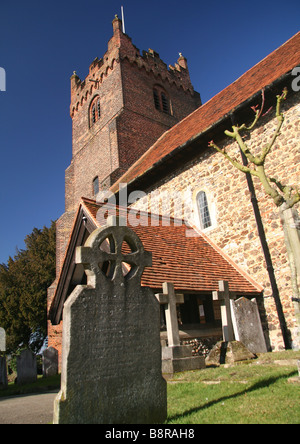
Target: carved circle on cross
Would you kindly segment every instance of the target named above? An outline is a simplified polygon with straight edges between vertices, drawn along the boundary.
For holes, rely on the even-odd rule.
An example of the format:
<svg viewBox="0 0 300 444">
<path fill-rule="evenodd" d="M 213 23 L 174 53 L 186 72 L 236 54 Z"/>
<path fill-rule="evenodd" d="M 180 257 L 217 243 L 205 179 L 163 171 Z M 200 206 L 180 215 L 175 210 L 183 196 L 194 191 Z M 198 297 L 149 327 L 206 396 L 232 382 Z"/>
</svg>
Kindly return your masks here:
<svg viewBox="0 0 300 444">
<path fill-rule="evenodd" d="M 137 234 L 127 227 L 114 227 L 110 226 L 97 230 L 89 237 L 84 247 L 80 247 L 81 255 L 79 263 L 83 263 L 87 273 L 91 272 L 97 276 L 104 276 L 108 279 L 119 284 L 132 279 L 140 280 L 146 266 L 151 266 L 151 254 L 145 251 L 142 243 Z"/>
</svg>

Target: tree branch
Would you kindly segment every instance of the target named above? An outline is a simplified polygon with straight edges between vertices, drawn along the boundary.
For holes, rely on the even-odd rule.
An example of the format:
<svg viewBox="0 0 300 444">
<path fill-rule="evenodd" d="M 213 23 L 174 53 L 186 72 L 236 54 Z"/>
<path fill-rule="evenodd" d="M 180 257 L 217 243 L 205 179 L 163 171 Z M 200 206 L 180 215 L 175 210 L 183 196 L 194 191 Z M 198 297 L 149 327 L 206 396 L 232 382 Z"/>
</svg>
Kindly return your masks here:
<svg viewBox="0 0 300 444">
<path fill-rule="evenodd" d="M 280 131 L 284 121 L 284 116 L 281 112 L 281 109 L 280 111 L 282 101 L 286 99 L 287 93 L 288 92 L 286 88 L 285 88 L 281 96 L 277 95 L 276 114 L 277 121 L 278 121 L 276 129 L 274 133 L 270 142 L 263 148 L 261 156 L 258 157 L 259 161 L 258 165 L 262 165 L 274 144 L 277 138 L 280 134 Z"/>
<path fill-rule="evenodd" d="M 212 140 L 210 143 L 209 141 L 209 147 L 213 147 L 214 148 L 220 153 L 236 167 L 236 168 L 245 173 L 249 173 L 253 175 L 258 176 L 255 170 L 252 169 L 244 165 L 231 157 L 225 150 L 226 149 L 222 149 L 216 145 Z"/>
<path fill-rule="evenodd" d="M 212 140 L 209 144 L 209 146 L 214 148 L 233 164 L 236 168 L 245 173 L 249 173 L 254 176 L 258 177 L 266 192 L 274 201 L 277 206 L 281 206 L 285 202 L 290 209 L 297 203 L 300 202 L 300 191 L 290 186 L 284 185 L 276 179 L 267 176 L 264 165 L 267 156 L 270 152 L 276 140 L 280 133 L 284 120 L 284 116 L 281 110 L 281 104 L 286 99 L 288 91 L 286 87 L 280 96 L 277 94 L 276 113 L 277 125 L 274 133 L 270 141 L 262 150 L 260 156 L 254 156 L 250 151 L 248 147 L 240 133 L 243 131 L 249 131 L 253 129 L 261 116 L 263 111 L 265 101 L 264 90 L 262 90 L 262 104 L 259 109 L 257 105 L 252 108 L 255 113 L 255 117 L 251 125 L 242 124 L 241 126 L 232 125 L 232 131 L 226 130 L 224 134 L 235 140 L 250 163 L 254 164 L 254 169 L 244 165 L 229 155 L 225 149 L 220 149 Z M 271 185 L 271 182 L 275 184 L 278 190 Z"/>
</svg>

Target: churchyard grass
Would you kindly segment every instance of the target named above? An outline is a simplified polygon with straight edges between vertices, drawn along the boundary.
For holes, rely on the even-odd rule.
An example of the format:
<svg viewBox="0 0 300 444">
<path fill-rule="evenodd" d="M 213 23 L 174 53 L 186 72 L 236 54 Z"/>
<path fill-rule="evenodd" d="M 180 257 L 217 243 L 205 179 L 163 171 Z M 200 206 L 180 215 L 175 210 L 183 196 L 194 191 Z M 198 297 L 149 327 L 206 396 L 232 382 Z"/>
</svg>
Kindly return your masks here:
<svg viewBox="0 0 300 444">
<path fill-rule="evenodd" d="M 240 364 L 228 368 L 222 367 L 178 374 L 168 383 L 168 424 L 174 424 L 300 424 L 300 385 L 289 383 L 288 379 L 298 375 L 297 366 L 292 362 L 282 360 L 300 359 L 300 352 L 283 352 L 281 353 L 269 353 L 260 355 L 259 359 L 252 363 Z"/>
<path fill-rule="evenodd" d="M 60 375 L 56 375 L 45 378 L 39 375 L 36 382 L 22 385 L 18 385 L 13 382 L 9 382 L 8 386 L 5 390 L 0 390 L 0 398 L 5 397 L 35 393 L 42 393 L 51 390 L 59 389 L 60 385 Z"/>
<path fill-rule="evenodd" d="M 225 366 L 176 374 L 168 383 L 168 418 L 166 424 L 300 424 L 300 385 L 289 383 L 288 379 L 299 375 L 294 361 L 300 359 L 300 352 L 286 351 L 286 352 L 260 354 L 257 360 L 249 361 L 225 368 Z M 31 393 L 60 387 L 60 375 L 51 377 L 47 378 L 38 377 L 37 383 L 20 386 L 10 383 L 7 390 L 0 391 L 0 395 L 5 397 L 20 394 Z"/>
</svg>

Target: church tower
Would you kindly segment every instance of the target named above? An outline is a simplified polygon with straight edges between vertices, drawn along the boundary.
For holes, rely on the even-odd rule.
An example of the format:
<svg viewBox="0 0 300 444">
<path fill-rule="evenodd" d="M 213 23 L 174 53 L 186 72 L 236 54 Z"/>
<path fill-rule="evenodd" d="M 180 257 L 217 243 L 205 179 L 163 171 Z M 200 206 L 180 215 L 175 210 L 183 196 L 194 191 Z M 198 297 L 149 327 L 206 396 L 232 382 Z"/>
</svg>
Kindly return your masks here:
<svg viewBox="0 0 300 444">
<path fill-rule="evenodd" d="M 65 187 L 65 213 L 57 222 L 58 262 L 58 270 L 67 244 L 74 217 L 81 197 L 95 198 L 99 190 L 108 188 L 126 172 L 131 165 L 139 159 L 162 134 L 201 105 L 200 94 L 194 91 L 190 78 L 186 60 L 181 54 L 174 66 L 167 66 L 160 58 L 158 53 L 152 50 L 140 52 L 132 43 L 131 38 L 122 32 L 122 21 L 116 16 L 113 22 L 113 35 L 108 44 L 108 50 L 101 59 L 96 58 L 89 67 L 89 72 L 85 80 L 80 80 L 75 71 L 71 78 L 71 101 L 70 112 L 72 120 L 72 161 L 66 172 Z"/>
</svg>

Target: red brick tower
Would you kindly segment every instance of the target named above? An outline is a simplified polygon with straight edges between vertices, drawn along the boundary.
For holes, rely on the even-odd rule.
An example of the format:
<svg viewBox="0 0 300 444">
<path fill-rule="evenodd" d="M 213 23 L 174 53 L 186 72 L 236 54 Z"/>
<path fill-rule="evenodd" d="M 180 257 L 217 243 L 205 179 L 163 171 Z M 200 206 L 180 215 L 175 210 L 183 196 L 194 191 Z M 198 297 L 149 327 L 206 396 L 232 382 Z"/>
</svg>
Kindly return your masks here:
<svg viewBox="0 0 300 444">
<path fill-rule="evenodd" d="M 101 60 L 96 58 L 90 66 L 86 79 L 81 81 L 75 72 L 71 78 L 71 104 L 70 109 L 73 131 L 73 144 L 72 161 L 66 172 L 65 213 L 58 221 L 57 240 L 58 244 L 57 265 L 59 271 L 79 200 L 83 196 L 94 199 L 99 189 L 108 188 L 167 130 L 201 105 L 199 93 L 195 92 L 191 83 L 186 60 L 181 54 L 175 66 L 167 66 L 155 51 L 149 49 L 141 55 L 128 36 L 122 32 L 122 21 L 116 17 L 113 21 L 113 36 L 108 43 L 108 49 Z"/>
</svg>

